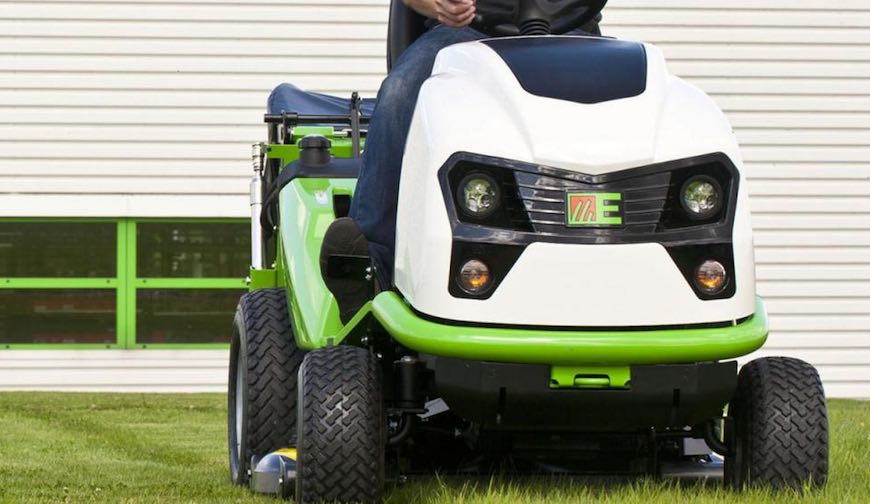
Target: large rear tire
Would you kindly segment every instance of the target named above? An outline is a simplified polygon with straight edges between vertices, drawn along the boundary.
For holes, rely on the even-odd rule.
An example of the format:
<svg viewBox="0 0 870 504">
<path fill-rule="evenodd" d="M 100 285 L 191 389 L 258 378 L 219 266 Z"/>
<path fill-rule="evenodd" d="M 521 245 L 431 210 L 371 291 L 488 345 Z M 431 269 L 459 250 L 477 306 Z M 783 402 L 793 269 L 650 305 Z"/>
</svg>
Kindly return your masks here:
<svg viewBox="0 0 870 504">
<path fill-rule="evenodd" d="M 317 350 L 307 354 L 299 373 L 298 446 L 296 502 L 302 504 L 325 502 L 360 503 L 379 503 L 383 494 L 386 438 L 386 425 L 382 395 L 382 370 L 375 357 L 365 349 L 345 345 Z"/>
<path fill-rule="evenodd" d="M 810 364 L 796 359 L 781 357 L 756 359 L 743 367 L 739 375 L 736 395 L 729 407 L 732 431 L 725 433 L 734 452 L 725 459 L 725 482 L 738 490 L 748 486 L 763 486 L 779 489 L 787 488 L 801 490 L 807 487 L 823 487 L 827 480 L 828 470 L 828 425 L 825 395 L 818 373 Z"/>
<path fill-rule="evenodd" d="M 258 289 L 242 296 L 235 315 L 231 342 L 228 392 L 228 440 L 230 472 L 233 483 L 241 485 L 247 484 L 252 457 L 265 455 L 277 449 L 295 446 L 296 424 L 297 374 L 305 353 L 295 345 L 285 291 L 281 289 Z"/>
</svg>

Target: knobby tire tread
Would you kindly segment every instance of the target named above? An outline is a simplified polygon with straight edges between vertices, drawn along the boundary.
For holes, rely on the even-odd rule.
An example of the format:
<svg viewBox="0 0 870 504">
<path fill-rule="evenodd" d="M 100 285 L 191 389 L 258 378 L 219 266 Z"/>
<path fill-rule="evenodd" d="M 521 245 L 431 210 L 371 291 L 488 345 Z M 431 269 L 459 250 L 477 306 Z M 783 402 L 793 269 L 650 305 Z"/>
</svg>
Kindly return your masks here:
<svg viewBox="0 0 870 504">
<path fill-rule="evenodd" d="M 822 487 L 826 482 L 828 473 L 828 422 L 825 395 L 818 373 L 810 364 L 797 359 L 782 357 L 769 357 L 755 360 L 744 366 L 739 375 L 737 394 L 729 413 L 735 420 L 737 456 L 729 460 L 728 475 L 731 484 L 738 488 L 745 486 L 766 486 L 778 489 L 788 488 L 801 490 L 808 486 Z"/>
<path fill-rule="evenodd" d="M 300 372 L 299 451 L 297 490 L 297 501 L 303 504 L 325 502 L 375 503 L 381 500 L 384 482 L 385 424 L 383 407 L 381 368 L 374 356 L 366 349 L 345 345 L 308 352 Z"/>
</svg>

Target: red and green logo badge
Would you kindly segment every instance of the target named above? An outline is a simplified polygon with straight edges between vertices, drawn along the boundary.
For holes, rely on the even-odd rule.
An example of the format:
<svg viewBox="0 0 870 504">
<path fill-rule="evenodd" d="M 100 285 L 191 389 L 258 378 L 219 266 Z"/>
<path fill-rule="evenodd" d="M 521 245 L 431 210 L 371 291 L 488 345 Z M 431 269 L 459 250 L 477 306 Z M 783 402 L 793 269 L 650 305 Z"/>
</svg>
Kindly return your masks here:
<svg viewBox="0 0 870 504">
<path fill-rule="evenodd" d="M 585 192 L 580 193 L 567 193 L 566 197 L 567 211 L 567 226 L 572 227 L 593 227 L 614 226 L 623 225 L 622 211 L 620 205 L 622 198 L 622 193 Z"/>
</svg>

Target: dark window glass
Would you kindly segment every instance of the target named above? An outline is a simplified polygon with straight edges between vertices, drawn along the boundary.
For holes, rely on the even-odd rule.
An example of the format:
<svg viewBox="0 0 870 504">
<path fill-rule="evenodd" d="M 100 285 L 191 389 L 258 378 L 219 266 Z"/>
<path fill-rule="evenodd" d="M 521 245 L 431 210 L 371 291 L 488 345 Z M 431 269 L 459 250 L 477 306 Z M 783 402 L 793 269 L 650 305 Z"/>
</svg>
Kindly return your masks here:
<svg viewBox="0 0 870 504">
<path fill-rule="evenodd" d="M 250 232 L 249 225 L 245 223 L 137 223 L 137 273 L 139 278 L 241 278 L 247 274 L 250 261 Z"/>
<path fill-rule="evenodd" d="M 19 343 L 87 343 L 112 344 L 116 343 L 116 293 L 114 289 L 63 290 L 51 289 L 0 289 L 0 344 Z"/>
<path fill-rule="evenodd" d="M 229 343 L 233 316 L 239 297 L 247 291 L 239 289 L 137 289 L 137 344 L 173 343 Z"/>
<path fill-rule="evenodd" d="M 116 223 L 70 223 L 0 222 L 0 277 L 26 277 L 65 278 L 116 277 Z"/>
</svg>

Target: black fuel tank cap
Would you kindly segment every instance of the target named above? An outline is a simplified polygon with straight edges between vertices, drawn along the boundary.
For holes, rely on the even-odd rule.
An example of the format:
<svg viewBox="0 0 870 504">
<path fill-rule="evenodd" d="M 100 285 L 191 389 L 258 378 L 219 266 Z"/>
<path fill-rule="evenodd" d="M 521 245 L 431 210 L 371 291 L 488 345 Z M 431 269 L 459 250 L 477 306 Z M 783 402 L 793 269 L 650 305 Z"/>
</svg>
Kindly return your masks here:
<svg viewBox="0 0 870 504">
<path fill-rule="evenodd" d="M 313 167 L 329 165 L 331 159 L 331 143 L 329 139 L 321 135 L 308 135 L 299 140 L 300 156 L 300 160 L 304 165 Z"/>
</svg>

